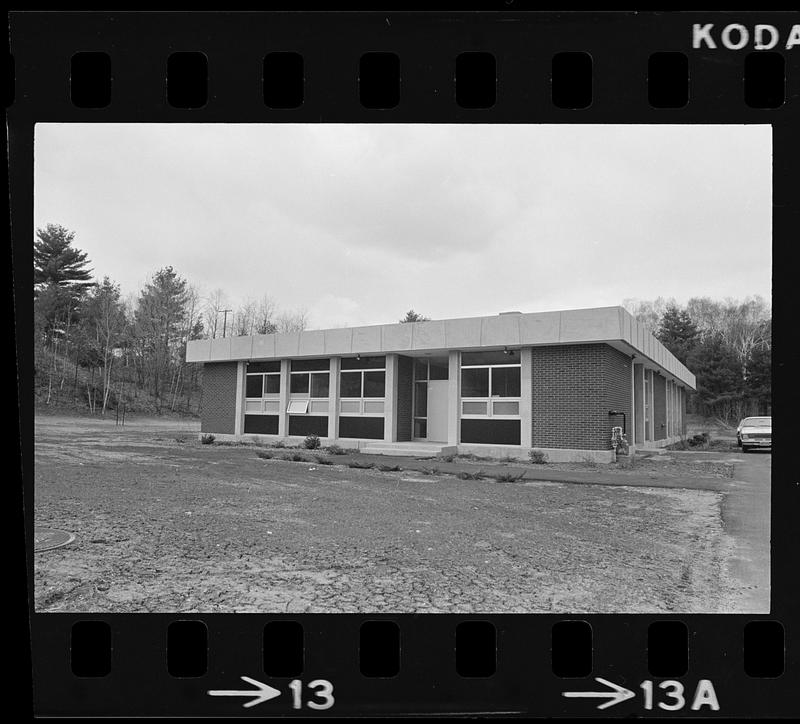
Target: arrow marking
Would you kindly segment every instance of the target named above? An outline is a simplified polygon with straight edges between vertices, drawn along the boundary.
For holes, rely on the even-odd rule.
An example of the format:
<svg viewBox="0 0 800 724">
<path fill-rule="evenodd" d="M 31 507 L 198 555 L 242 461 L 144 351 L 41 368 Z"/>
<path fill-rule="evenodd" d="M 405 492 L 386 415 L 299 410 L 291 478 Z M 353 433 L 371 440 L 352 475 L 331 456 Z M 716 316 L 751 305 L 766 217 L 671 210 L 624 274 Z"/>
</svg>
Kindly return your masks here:
<svg viewBox="0 0 800 724">
<path fill-rule="evenodd" d="M 254 679 L 246 676 L 240 676 L 242 680 L 258 688 L 249 690 L 210 690 L 206 693 L 211 696 L 227 696 L 254 697 L 252 700 L 243 704 L 244 708 L 252 707 L 281 695 L 281 691 Z"/>
<path fill-rule="evenodd" d="M 613 691 L 587 692 L 562 692 L 562 696 L 570 698 L 608 698 L 609 700 L 601 704 L 598 704 L 597 709 L 604 709 L 610 707 L 635 696 L 634 692 L 624 687 L 615 684 L 605 679 L 596 676 L 594 680 L 614 690 Z"/>
</svg>

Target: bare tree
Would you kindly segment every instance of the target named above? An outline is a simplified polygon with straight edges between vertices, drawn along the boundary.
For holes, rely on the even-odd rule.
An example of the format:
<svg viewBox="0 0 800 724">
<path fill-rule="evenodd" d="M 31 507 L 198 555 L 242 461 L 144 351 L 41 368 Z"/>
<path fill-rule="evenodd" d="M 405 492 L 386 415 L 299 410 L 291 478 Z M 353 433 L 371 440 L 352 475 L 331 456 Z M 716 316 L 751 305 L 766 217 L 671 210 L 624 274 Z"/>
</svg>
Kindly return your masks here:
<svg viewBox="0 0 800 724">
<path fill-rule="evenodd" d="M 308 326 L 309 319 L 308 312 L 303 308 L 293 311 L 285 311 L 279 314 L 276 319 L 276 331 L 282 333 L 297 332 L 305 330 Z"/>
<path fill-rule="evenodd" d="M 276 305 L 273 299 L 265 294 L 258 300 L 254 314 L 254 320 L 253 333 L 258 334 L 269 334 L 274 333 L 277 329 L 274 319 L 276 312 Z"/>
<path fill-rule="evenodd" d="M 217 288 L 206 297 L 203 311 L 207 326 L 207 333 L 212 339 L 216 337 L 221 325 L 220 319 L 229 302 L 226 294 L 221 288 Z"/>
</svg>

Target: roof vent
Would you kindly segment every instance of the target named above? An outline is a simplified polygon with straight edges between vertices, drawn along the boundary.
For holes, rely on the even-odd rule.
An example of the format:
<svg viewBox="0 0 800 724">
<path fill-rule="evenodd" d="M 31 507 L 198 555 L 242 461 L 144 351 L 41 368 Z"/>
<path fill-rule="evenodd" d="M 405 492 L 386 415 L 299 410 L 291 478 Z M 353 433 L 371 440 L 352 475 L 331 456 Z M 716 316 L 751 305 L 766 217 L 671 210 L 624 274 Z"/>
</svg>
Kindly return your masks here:
<svg viewBox="0 0 800 724">
<path fill-rule="evenodd" d="M 506 315 L 521 314 L 521 312 L 519 311 L 505 311 L 499 313 L 499 316 Z"/>
</svg>

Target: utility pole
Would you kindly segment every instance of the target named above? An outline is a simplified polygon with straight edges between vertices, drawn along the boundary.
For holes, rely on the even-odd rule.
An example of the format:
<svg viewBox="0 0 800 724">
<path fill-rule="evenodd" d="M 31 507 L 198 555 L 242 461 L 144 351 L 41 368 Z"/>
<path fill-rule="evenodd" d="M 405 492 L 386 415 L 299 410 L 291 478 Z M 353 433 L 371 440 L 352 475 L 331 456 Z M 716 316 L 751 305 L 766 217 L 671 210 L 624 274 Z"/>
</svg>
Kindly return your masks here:
<svg viewBox="0 0 800 724">
<path fill-rule="evenodd" d="M 224 313 L 223 334 L 223 339 L 226 335 L 226 332 L 227 314 L 233 310 L 230 309 L 223 309 L 225 310 L 220 310 Z"/>
</svg>

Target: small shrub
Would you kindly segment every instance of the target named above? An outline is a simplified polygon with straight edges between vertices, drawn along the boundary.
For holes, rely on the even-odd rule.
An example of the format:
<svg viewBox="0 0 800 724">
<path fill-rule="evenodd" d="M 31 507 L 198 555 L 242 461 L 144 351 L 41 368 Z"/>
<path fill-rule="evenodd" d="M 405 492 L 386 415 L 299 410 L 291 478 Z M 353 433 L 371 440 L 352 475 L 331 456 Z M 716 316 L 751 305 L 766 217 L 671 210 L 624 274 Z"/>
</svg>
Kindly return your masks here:
<svg viewBox="0 0 800 724">
<path fill-rule="evenodd" d="M 260 450 L 256 452 L 256 456 L 259 458 L 264 459 L 271 459 L 275 456 L 272 452 Z"/>
<path fill-rule="evenodd" d="M 445 455 L 441 455 L 436 458 L 441 461 L 446 463 L 450 463 L 454 461 L 457 455 L 453 454 L 447 454 Z"/>
<path fill-rule="evenodd" d="M 689 438 L 688 443 L 691 448 L 698 448 L 696 447 L 704 448 L 708 446 L 710 439 L 710 435 L 706 432 L 701 432 L 703 433 L 696 434 Z"/>
<path fill-rule="evenodd" d="M 366 462 L 354 461 L 348 464 L 349 468 L 367 469 L 375 468 L 375 464 L 371 462 Z"/>
<path fill-rule="evenodd" d="M 389 472 L 402 471 L 402 467 L 398 465 L 387 465 L 379 465 L 378 468 L 381 472 Z"/>
<path fill-rule="evenodd" d="M 304 440 L 302 445 L 305 449 L 314 450 L 319 449 L 321 445 L 319 436 L 312 433 L 307 436 Z"/>
<path fill-rule="evenodd" d="M 419 471 L 425 475 L 436 475 L 440 472 L 438 468 L 430 468 L 424 467 Z"/>
<path fill-rule="evenodd" d="M 321 465 L 333 465 L 333 463 L 330 459 L 325 457 L 321 455 L 316 455 L 314 457 L 317 463 Z"/>
<path fill-rule="evenodd" d="M 175 442 L 182 444 L 186 442 L 186 438 L 185 437 L 181 437 L 179 438 L 174 438 Z"/>
<path fill-rule="evenodd" d="M 276 440 L 278 441 L 274 442 L 273 447 L 280 449 L 282 449 L 286 447 L 286 443 L 282 440 Z"/>
<path fill-rule="evenodd" d="M 215 440 L 215 435 L 211 434 L 203 434 L 201 437 L 201 443 L 205 445 L 209 444 L 213 444 Z"/>
<path fill-rule="evenodd" d="M 532 449 L 529 454 L 530 459 L 532 463 L 537 464 L 544 464 L 548 462 L 548 457 L 543 451 L 536 449 Z"/>
<path fill-rule="evenodd" d="M 588 455 L 582 455 L 580 459 L 583 464 L 588 467 L 593 469 L 597 467 L 597 463 L 592 456 Z"/>
<path fill-rule="evenodd" d="M 297 453 L 292 453 L 288 454 L 287 458 L 294 462 L 309 462 L 308 458 L 306 458 L 303 454 L 295 452 Z"/>
<path fill-rule="evenodd" d="M 497 482 L 506 483 L 516 482 L 520 480 L 524 477 L 524 473 L 515 474 L 506 472 L 508 473 L 501 473 L 493 476 Z"/>
<path fill-rule="evenodd" d="M 332 444 L 325 448 L 326 452 L 332 455 L 343 455 L 347 454 L 347 450 L 346 450 L 336 444 Z"/>
<path fill-rule="evenodd" d="M 474 472 L 462 471 L 457 473 L 457 477 L 462 480 L 479 480 L 483 478 L 484 474 L 482 470 L 478 470 L 480 471 Z"/>
</svg>

